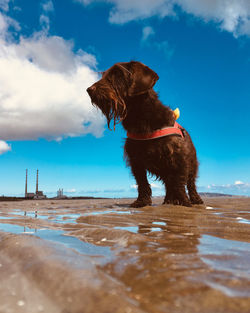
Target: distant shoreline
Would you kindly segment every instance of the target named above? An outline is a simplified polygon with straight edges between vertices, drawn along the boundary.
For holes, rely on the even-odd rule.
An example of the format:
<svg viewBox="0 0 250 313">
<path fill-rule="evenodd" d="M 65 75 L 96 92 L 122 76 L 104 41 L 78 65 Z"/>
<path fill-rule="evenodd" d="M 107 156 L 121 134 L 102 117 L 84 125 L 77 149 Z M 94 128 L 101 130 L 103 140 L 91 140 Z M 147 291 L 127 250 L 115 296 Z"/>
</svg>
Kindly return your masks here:
<svg viewBox="0 0 250 313">
<path fill-rule="evenodd" d="M 83 196 L 75 197 L 71 197 L 59 198 L 53 197 L 49 198 L 37 199 L 21 197 L 15 197 L 1 196 L 0 199 L 0 201 L 27 201 L 38 200 L 36 201 L 43 200 L 82 200 L 80 199 L 84 200 L 99 199 L 108 199 L 110 198 L 99 197 Z"/>
<path fill-rule="evenodd" d="M 88 196 L 70 197 L 60 198 L 54 197 L 42 199 L 36 199 L 21 197 L 1 196 L 0 198 L 0 202 L 7 201 L 25 201 L 38 200 L 36 201 L 43 200 L 60 200 L 58 201 L 65 200 L 89 200 L 94 199 L 92 200 L 105 199 L 114 199 L 113 197 L 96 197 Z M 199 194 L 203 197 L 208 197 L 206 198 L 213 197 L 225 197 L 240 198 L 238 197 L 246 198 L 250 197 L 250 196 L 244 195 L 235 195 L 218 193 L 200 192 Z M 116 199 L 131 198 L 131 199 L 136 197 L 117 197 Z M 159 197 L 154 197 L 157 198 Z"/>
</svg>

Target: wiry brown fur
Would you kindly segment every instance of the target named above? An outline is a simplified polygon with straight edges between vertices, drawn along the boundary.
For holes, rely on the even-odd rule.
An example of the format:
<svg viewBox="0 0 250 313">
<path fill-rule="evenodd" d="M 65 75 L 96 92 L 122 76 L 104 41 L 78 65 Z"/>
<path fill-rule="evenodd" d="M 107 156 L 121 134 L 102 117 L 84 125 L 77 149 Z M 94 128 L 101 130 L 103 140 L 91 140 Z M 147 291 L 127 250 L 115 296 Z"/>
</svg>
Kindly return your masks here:
<svg viewBox="0 0 250 313">
<path fill-rule="evenodd" d="M 133 61 L 126 63 L 117 63 L 104 73 L 102 79 L 87 89 L 93 104 L 100 108 L 107 119 L 109 127 L 112 118 L 114 121 L 114 127 L 117 122 L 121 121 L 125 129 L 130 133 L 147 134 L 161 128 L 174 125 L 175 119 L 172 110 L 161 103 L 156 93 L 152 88 L 158 78 L 157 74 L 142 63 Z M 165 183 L 166 193 L 164 203 L 178 204 L 187 206 L 203 203 L 196 190 L 195 182 L 197 175 L 198 165 L 195 148 L 188 133 L 184 130 L 185 138 L 173 135 L 151 140 L 139 141 L 141 140 L 126 139 L 124 150 L 127 163 L 130 167 L 138 185 L 138 198 L 131 206 L 136 207 L 140 207 L 151 204 L 151 189 L 147 179 L 147 171 Z M 188 190 L 189 198 L 186 193 L 186 186 Z"/>
</svg>

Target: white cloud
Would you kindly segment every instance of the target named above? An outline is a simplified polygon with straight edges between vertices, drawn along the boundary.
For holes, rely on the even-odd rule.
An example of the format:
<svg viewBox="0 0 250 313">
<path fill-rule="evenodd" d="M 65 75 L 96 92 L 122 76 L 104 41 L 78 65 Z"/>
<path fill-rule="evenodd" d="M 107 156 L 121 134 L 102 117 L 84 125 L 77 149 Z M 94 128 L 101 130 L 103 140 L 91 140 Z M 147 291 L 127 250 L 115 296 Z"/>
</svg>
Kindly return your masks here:
<svg viewBox="0 0 250 313">
<path fill-rule="evenodd" d="M 49 37 L 41 33 L 37 33 L 32 37 L 27 39 L 21 38 L 19 44 L 13 44 L 8 46 L 8 55 L 14 55 L 23 60 L 27 60 L 31 62 L 36 66 L 44 70 L 51 72 L 67 73 L 71 73 L 75 72 L 80 65 L 87 64 L 94 68 L 96 64 L 96 60 L 94 56 L 87 53 L 81 50 L 76 53 L 73 52 L 73 42 L 64 40 L 63 38 L 55 36 Z"/>
<path fill-rule="evenodd" d="M 19 23 L 17 22 L 13 19 L 0 12 L 0 38 L 6 38 L 7 35 L 8 39 L 11 39 L 12 37 L 12 36 L 9 32 L 8 34 L 8 29 L 11 27 L 13 27 L 14 30 L 19 31 L 20 29 Z"/>
<path fill-rule="evenodd" d="M 198 188 L 202 190 L 200 191 L 205 191 L 221 193 L 237 195 L 250 195 L 250 183 L 245 183 L 239 180 L 238 180 L 231 184 L 216 185 L 214 184 L 209 185 L 206 187 L 200 187 Z"/>
<path fill-rule="evenodd" d="M 186 12 L 202 18 L 207 21 L 211 20 L 219 23 L 220 27 L 223 29 L 238 35 L 246 34 L 250 35 L 250 32 L 247 31 L 246 25 L 249 25 L 250 19 L 250 0 L 202 0 L 204 1 L 196 0 L 177 0 L 177 2 L 182 8 Z"/>
<path fill-rule="evenodd" d="M 5 153 L 11 150 L 11 147 L 4 141 L 0 140 L 0 155 Z"/>
<path fill-rule="evenodd" d="M 154 189 L 161 190 L 163 189 L 163 185 L 161 185 L 154 183 L 150 183 L 151 188 Z M 134 184 L 130 186 L 131 191 L 132 190 L 136 190 L 138 189 L 138 185 L 136 184 Z"/>
<path fill-rule="evenodd" d="M 160 51 L 163 52 L 163 53 L 167 59 L 169 59 L 173 56 L 174 52 L 174 48 L 170 45 L 168 41 L 164 41 L 160 42 L 154 42 L 152 43 L 155 48 Z"/>
<path fill-rule="evenodd" d="M 161 52 L 165 55 L 166 59 L 170 59 L 173 56 L 174 52 L 174 48 L 170 45 L 168 41 L 156 41 L 152 38 L 155 33 L 154 29 L 152 27 L 148 26 L 147 26 L 143 28 L 142 33 L 142 38 L 141 42 L 144 46 L 153 48 Z"/>
<path fill-rule="evenodd" d="M 240 185 L 245 184 L 241 181 L 235 181 L 234 185 L 235 184 L 236 185 Z"/>
<path fill-rule="evenodd" d="M 50 28 L 50 20 L 48 16 L 44 14 L 41 14 L 39 19 L 40 25 L 41 26 L 43 31 L 46 33 L 48 33 L 48 32 Z"/>
<path fill-rule="evenodd" d="M 172 9 L 172 5 L 169 1 L 161 0 L 146 0 L 142 1 L 134 0 L 111 0 L 110 2 L 114 4 L 114 6 L 110 12 L 109 21 L 116 24 L 122 24 L 131 21 L 135 19 L 144 19 L 152 16 L 157 15 L 161 17 L 164 17 L 173 13 Z"/>
<path fill-rule="evenodd" d="M 151 183 L 150 185 L 152 189 L 163 189 L 163 186 L 155 183 Z"/>
<path fill-rule="evenodd" d="M 143 19 L 148 18 L 152 16 L 158 16 L 163 17 L 169 15 L 173 13 L 172 8 L 172 1 L 160 0 L 128 0 L 76 0 L 86 5 L 96 2 L 105 2 L 108 4 L 112 4 L 112 6 L 109 17 L 109 22 L 117 24 L 122 24 L 134 20 L 139 19 Z"/>
<path fill-rule="evenodd" d="M 95 57 L 81 50 L 76 53 L 73 52 L 73 43 L 56 36 L 49 37 L 41 33 L 29 38 L 21 38 L 19 43 L 12 43 L 0 37 L 0 139 L 5 140 L 29 140 L 43 138 L 60 140 L 64 137 L 72 137 L 90 133 L 98 137 L 102 135 L 105 123 L 104 119 L 101 115 L 92 105 L 85 89 L 98 79 L 96 72 L 89 67 L 95 65 Z"/>
<path fill-rule="evenodd" d="M 209 21 L 213 21 L 219 25 L 224 30 L 234 33 L 235 36 L 244 35 L 250 35 L 250 0 L 153 0 L 104 0 L 77 0 L 85 5 L 95 2 L 105 2 L 112 5 L 110 11 L 109 20 L 111 23 L 122 24 L 133 20 L 144 19 L 156 16 L 162 18 L 166 16 L 178 14 L 176 8 L 180 8 L 187 13 L 202 19 L 207 22 Z"/>
<path fill-rule="evenodd" d="M 75 193 L 78 191 L 74 188 L 70 189 L 69 189 L 64 192 L 68 193 Z"/>
<path fill-rule="evenodd" d="M 153 28 L 149 26 L 147 26 L 143 28 L 142 33 L 142 41 L 146 41 L 149 37 L 155 34 L 155 32 Z"/>
<path fill-rule="evenodd" d="M 8 11 L 9 7 L 9 4 L 10 0 L 0 0 L 0 9 L 5 10 L 3 11 Z"/>
<path fill-rule="evenodd" d="M 1 11 L 0 14 L 0 32 L 1 34 L 6 32 L 6 31 L 8 28 L 8 22 L 5 16 L 6 15 L 1 14 Z"/>
<path fill-rule="evenodd" d="M 54 6 L 52 1 L 50 0 L 43 2 L 42 5 L 42 9 L 46 12 L 53 12 L 54 10 Z"/>
<path fill-rule="evenodd" d="M 134 184 L 130 186 L 130 189 L 135 190 L 139 189 L 138 188 L 138 185 Z"/>
<path fill-rule="evenodd" d="M 46 34 L 49 32 L 50 26 L 50 21 L 49 14 L 54 11 L 54 6 L 52 1 L 51 0 L 47 0 L 47 1 L 42 2 L 41 6 L 42 8 L 42 15 L 41 13 L 39 21 L 43 32 Z"/>
</svg>

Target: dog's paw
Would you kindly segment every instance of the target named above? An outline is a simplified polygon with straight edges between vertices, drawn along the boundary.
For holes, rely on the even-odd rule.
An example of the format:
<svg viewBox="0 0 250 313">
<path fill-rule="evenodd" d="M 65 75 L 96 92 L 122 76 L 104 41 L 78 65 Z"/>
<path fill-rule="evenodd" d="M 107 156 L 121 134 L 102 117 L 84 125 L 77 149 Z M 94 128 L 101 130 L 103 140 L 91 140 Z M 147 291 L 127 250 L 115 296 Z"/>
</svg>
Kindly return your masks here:
<svg viewBox="0 0 250 313">
<path fill-rule="evenodd" d="M 183 206 L 190 207 L 192 206 L 191 202 L 189 200 L 181 199 L 165 199 L 163 203 L 164 204 L 170 204 Z"/>
<path fill-rule="evenodd" d="M 137 208 L 147 206 L 151 206 L 152 204 L 152 200 L 150 199 L 137 199 L 137 200 L 133 202 L 130 206 L 130 207 L 135 208 Z"/>
<path fill-rule="evenodd" d="M 201 197 L 197 195 L 196 197 L 190 197 L 190 200 L 192 204 L 204 204 L 203 200 L 200 198 Z"/>
<path fill-rule="evenodd" d="M 192 205 L 190 201 L 188 200 L 184 200 L 180 199 L 182 200 L 176 199 L 174 201 L 174 205 L 186 206 L 187 207 L 192 207 Z"/>
<path fill-rule="evenodd" d="M 194 199 L 196 200 L 192 200 L 191 203 L 194 204 L 204 204 L 203 200 L 201 199 Z"/>
<path fill-rule="evenodd" d="M 173 200 L 171 199 L 167 199 L 165 198 L 162 204 L 164 205 L 165 204 L 173 204 Z"/>
</svg>

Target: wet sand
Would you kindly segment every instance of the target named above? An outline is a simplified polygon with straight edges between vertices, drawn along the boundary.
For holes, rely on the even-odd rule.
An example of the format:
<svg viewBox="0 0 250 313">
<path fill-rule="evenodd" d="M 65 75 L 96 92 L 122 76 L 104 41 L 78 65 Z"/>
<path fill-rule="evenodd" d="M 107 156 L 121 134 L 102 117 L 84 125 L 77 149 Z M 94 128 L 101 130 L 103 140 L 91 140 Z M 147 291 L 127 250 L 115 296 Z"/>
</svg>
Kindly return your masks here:
<svg viewBox="0 0 250 313">
<path fill-rule="evenodd" d="M 161 206 L 162 199 L 156 198 L 153 206 L 136 209 L 129 208 L 132 199 L 106 200 L 39 200 L 12 202 L 0 202 L 0 313 L 23 312 L 27 313 L 42 312 L 82 313 L 95 312 L 102 313 L 107 312 L 130 313 L 145 312 L 218 313 L 222 312 L 233 313 L 250 313 L 250 198 L 204 198 L 206 206 L 195 206 L 191 208 L 167 205 Z"/>
</svg>

